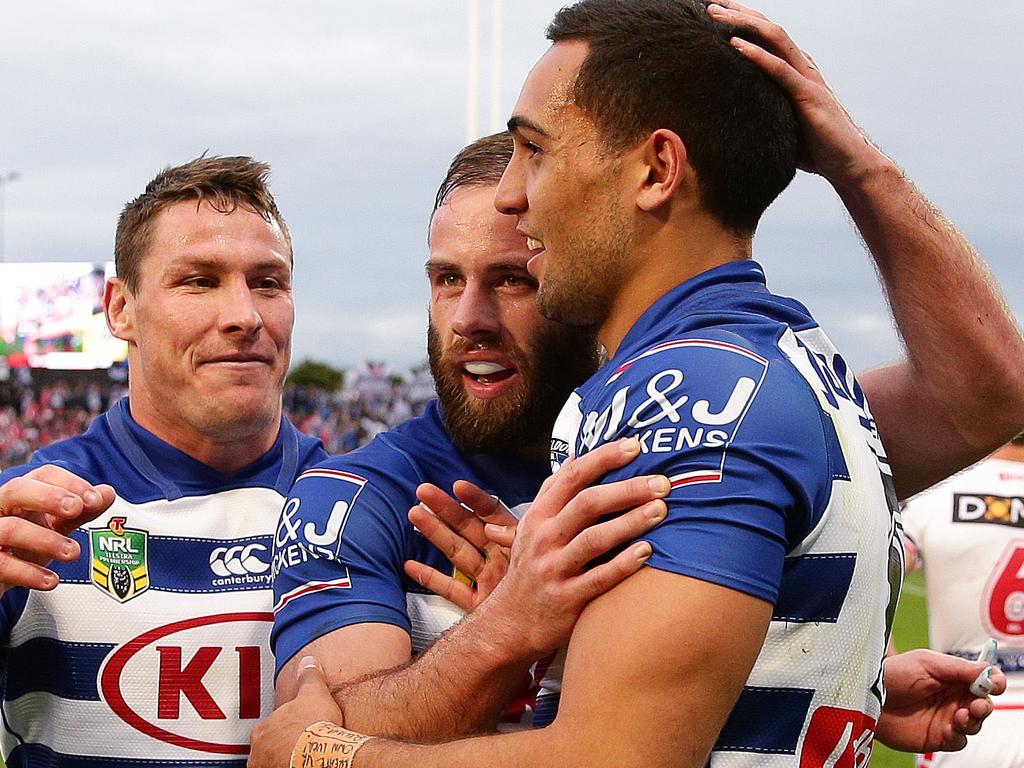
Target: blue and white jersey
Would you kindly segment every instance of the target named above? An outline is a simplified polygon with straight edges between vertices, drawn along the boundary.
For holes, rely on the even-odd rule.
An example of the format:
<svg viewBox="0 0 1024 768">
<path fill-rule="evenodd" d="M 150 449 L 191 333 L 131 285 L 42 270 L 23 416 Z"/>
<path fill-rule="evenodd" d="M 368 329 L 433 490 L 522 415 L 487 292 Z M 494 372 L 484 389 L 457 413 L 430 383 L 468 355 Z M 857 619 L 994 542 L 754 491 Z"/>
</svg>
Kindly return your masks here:
<svg viewBox="0 0 1024 768">
<path fill-rule="evenodd" d="M 351 625 L 370 622 L 392 624 L 410 633 L 414 653 L 424 649 L 461 617 L 463 612 L 446 600 L 430 593 L 404 575 L 404 561 L 416 560 L 452 574 L 452 563 L 408 522 L 408 510 L 417 503 L 415 489 L 427 481 L 449 492 L 457 479 L 469 480 L 498 498 L 516 514 L 531 502 L 550 471 L 546 463 L 484 453 L 464 453 L 452 446 L 436 401 L 429 404 L 425 413 L 374 439 L 361 449 L 329 460 L 300 474 L 283 511 L 274 544 L 275 617 L 272 640 L 278 670 L 310 642 L 335 630 Z"/>
<path fill-rule="evenodd" d="M 639 439 L 642 454 L 628 466 L 607 475 L 607 482 L 636 474 L 662 473 L 672 480 L 667 519 L 644 538 L 654 546 L 648 566 L 726 586 L 774 604 L 773 619 L 760 656 L 711 756 L 711 767 L 851 766 L 865 763 L 882 702 L 880 671 L 902 572 L 898 516 L 891 475 L 865 396 L 841 357 L 802 305 L 768 292 L 760 265 L 746 261 L 719 266 L 672 289 L 639 318 L 608 365 L 576 391 L 560 415 L 553 434 L 552 461 L 557 466 L 568 455 L 583 455 L 602 443 L 631 435 Z M 559 684 L 553 680 L 549 696 L 557 700 Z M 537 718 L 555 709 L 548 700 Z"/>
<path fill-rule="evenodd" d="M 227 476 L 182 453 L 135 424 L 124 399 L 95 421 L 86 434 L 38 450 L 30 464 L 0 474 L 1 483 L 43 464 L 58 464 L 94 484 L 107 483 L 117 490 L 117 499 L 106 513 L 73 534 L 83 553 L 76 562 L 51 564 L 62 582 L 50 593 L 11 588 L 0 600 L 0 630 L 3 636 L 3 752 L 9 768 L 46 766 L 50 768 L 208 766 L 222 768 L 245 766 L 250 728 L 273 709 L 273 662 L 268 645 L 272 618 L 271 553 L 274 528 L 289 487 L 302 469 L 327 457 L 317 441 L 301 434 L 284 420 L 276 444 L 263 458 L 237 473 Z"/>
</svg>

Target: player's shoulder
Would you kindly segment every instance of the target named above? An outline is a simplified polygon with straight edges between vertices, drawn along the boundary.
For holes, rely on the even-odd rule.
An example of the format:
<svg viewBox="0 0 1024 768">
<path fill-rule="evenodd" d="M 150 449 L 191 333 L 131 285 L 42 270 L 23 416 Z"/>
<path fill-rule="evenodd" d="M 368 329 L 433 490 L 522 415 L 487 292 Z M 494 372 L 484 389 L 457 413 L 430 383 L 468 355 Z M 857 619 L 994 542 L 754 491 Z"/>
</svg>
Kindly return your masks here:
<svg viewBox="0 0 1024 768">
<path fill-rule="evenodd" d="M 423 473 L 418 464 L 418 454 L 429 449 L 438 450 L 438 445 L 425 439 L 425 435 L 432 433 L 431 425 L 423 423 L 425 417 L 416 417 L 402 426 L 379 435 L 365 445 L 349 453 L 331 457 L 304 469 L 297 477 L 290 495 L 305 501 L 347 499 L 352 503 L 363 493 L 390 501 L 404 513 L 414 496 L 416 486 L 423 482 Z"/>
<path fill-rule="evenodd" d="M 584 397 L 602 392 L 604 399 L 621 400 L 651 409 L 661 408 L 669 416 L 681 414 L 676 406 L 688 405 L 690 414 L 713 423 L 717 420 L 727 421 L 759 399 L 766 400 L 792 398 L 813 400 L 813 395 L 806 381 L 777 343 L 777 339 L 784 331 L 770 325 L 749 333 L 721 327 L 692 329 L 655 340 L 615 360 L 598 374 Z"/>
<path fill-rule="evenodd" d="M 772 342 L 769 332 L 762 341 L 724 328 L 703 328 L 663 337 L 616 358 L 578 392 L 578 451 L 585 451 L 616 437 L 637 436 L 651 452 L 718 448 L 738 441 L 776 445 L 780 440 L 805 445 L 821 446 L 824 429 L 818 402 L 807 383 Z"/>
</svg>

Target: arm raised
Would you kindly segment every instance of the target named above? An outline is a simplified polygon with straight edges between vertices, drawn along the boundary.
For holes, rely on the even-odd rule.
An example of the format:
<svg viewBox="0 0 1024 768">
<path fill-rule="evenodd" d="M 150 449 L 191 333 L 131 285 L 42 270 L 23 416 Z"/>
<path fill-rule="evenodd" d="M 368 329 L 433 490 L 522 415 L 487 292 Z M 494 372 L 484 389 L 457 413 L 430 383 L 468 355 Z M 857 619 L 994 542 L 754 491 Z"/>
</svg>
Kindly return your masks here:
<svg viewBox="0 0 1024 768">
<path fill-rule="evenodd" d="M 802 169 L 821 175 L 833 185 L 849 212 L 877 268 L 906 351 L 906 360 L 862 373 L 858 378 L 869 400 L 890 461 L 899 498 L 906 498 L 984 457 L 1024 429 L 1024 377 L 1019 376 L 1018 361 L 1024 358 L 1024 340 L 988 267 L 968 241 L 913 185 L 895 164 L 870 141 L 850 117 L 811 58 L 792 41 L 784 29 L 761 14 L 730 0 L 720 0 L 709 6 L 711 16 L 738 29 L 735 47 L 776 81 L 792 100 L 803 135 Z M 742 38 L 744 28 L 752 30 L 771 51 Z"/>
</svg>

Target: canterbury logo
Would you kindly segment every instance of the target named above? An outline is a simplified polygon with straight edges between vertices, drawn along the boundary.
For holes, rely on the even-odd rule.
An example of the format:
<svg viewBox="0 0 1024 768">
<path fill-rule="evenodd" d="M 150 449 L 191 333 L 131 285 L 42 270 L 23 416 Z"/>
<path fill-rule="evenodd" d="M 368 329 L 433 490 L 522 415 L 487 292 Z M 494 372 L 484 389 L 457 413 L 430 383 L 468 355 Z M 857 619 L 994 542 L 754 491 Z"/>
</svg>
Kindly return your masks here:
<svg viewBox="0 0 1024 768">
<path fill-rule="evenodd" d="M 267 548 L 263 544 L 253 543 L 253 544 L 228 547 L 218 547 L 211 552 L 209 562 L 211 570 L 218 576 L 227 577 L 232 575 L 243 576 L 249 574 L 262 574 L 269 570 L 270 565 L 255 554 L 259 552 L 267 552 Z"/>
</svg>

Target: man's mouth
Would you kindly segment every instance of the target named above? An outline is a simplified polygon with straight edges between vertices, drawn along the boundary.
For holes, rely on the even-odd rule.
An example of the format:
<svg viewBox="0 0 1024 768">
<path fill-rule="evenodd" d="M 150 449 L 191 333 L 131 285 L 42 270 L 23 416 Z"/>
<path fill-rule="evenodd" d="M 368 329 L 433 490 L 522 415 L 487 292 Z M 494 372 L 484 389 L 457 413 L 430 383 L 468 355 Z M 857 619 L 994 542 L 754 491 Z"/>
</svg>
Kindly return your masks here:
<svg viewBox="0 0 1024 768">
<path fill-rule="evenodd" d="M 544 248 L 544 245 L 542 241 L 536 238 L 530 237 L 528 236 L 526 239 L 528 248 L 531 250 L 539 250 Z"/>
<path fill-rule="evenodd" d="M 462 367 L 463 371 L 476 381 L 485 384 L 490 384 L 502 381 L 514 375 L 517 370 L 513 367 L 508 367 L 495 362 L 485 361 L 471 361 L 463 364 Z"/>
<path fill-rule="evenodd" d="M 209 358 L 204 361 L 208 364 L 263 364 L 268 365 L 272 362 L 271 358 L 257 354 L 247 353 L 234 353 Z"/>
</svg>

